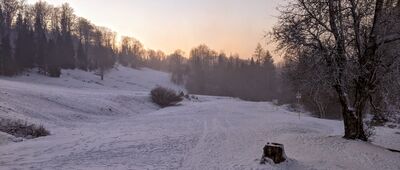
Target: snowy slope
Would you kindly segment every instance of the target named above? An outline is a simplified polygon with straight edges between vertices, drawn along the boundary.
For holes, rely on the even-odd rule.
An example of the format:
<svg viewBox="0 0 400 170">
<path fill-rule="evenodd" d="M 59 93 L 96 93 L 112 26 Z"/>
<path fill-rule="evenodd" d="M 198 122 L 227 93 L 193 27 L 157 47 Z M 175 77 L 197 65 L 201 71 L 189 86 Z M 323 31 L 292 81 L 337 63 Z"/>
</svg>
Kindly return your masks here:
<svg viewBox="0 0 400 170">
<path fill-rule="evenodd" d="M 25 73 L 21 76 L 14 78 L 1 78 L 14 81 L 44 85 L 52 85 L 64 87 L 68 88 L 81 89 L 101 89 L 120 90 L 143 91 L 148 91 L 157 85 L 161 85 L 176 89 L 177 90 L 181 90 L 182 88 L 175 86 L 170 80 L 169 74 L 164 72 L 156 71 L 151 69 L 145 68 L 138 70 L 120 66 L 112 69 L 106 73 L 104 77 L 104 81 L 101 81 L 99 76 L 96 76 L 96 72 L 86 72 L 79 70 L 62 70 L 61 78 L 53 78 L 45 77 L 33 71 Z"/>
<path fill-rule="evenodd" d="M 0 78 L 0 117 L 17 118 L 44 125 L 52 132 L 51 136 L 15 143 L 3 142 L 0 146 L 0 169 L 201 169 L 368 169 L 400 169 L 400 154 L 391 152 L 379 146 L 358 141 L 347 141 L 340 137 L 343 132 L 342 122 L 318 119 L 306 116 L 298 117 L 297 113 L 293 113 L 265 102 L 247 102 L 239 100 L 219 97 L 201 96 L 199 101 L 186 101 L 180 106 L 161 109 L 151 103 L 148 95 L 150 88 L 160 85 L 180 89 L 169 82 L 168 74 L 147 69 L 136 70 L 120 67 L 108 74 L 103 82 L 91 73 L 74 70 L 63 71 L 63 77 L 59 79 L 48 78 L 32 73 L 28 76 L 13 78 Z M 263 146 L 268 142 L 279 142 L 284 144 L 289 161 L 280 165 L 259 165 L 258 160 L 261 156 Z M 377 143 L 389 144 L 393 147 L 398 147 L 400 135 L 394 135 L 396 130 L 389 131 L 380 129 L 382 140 Z M 391 136 L 389 140 L 384 140 L 387 136 Z"/>
<path fill-rule="evenodd" d="M 76 124 L 82 121 L 87 122 L 117 117 L 122 115 L 148 113 L 158 108 L 149 101 L 148 94 L 151 89 L 159 85 L 178 90 L 184 89 L 177 86 L 170 82 L 169 74 L 149 69 L 136 70 L 124 67 L 119 67 L 111 70 L 105 77 L 105 81 L 101 81 L 99 76 L 92 72 L 86 72 L 78 70 L 62 70 L 62 78 L 49 78 L 32 71 L 16 78 L 8 78 L 2 77 L 0 80 L 0 111 L 3 111 L 3 117 L 10 118 L 17 117 L 40 123 L 61 124 Z"/>
</svg>

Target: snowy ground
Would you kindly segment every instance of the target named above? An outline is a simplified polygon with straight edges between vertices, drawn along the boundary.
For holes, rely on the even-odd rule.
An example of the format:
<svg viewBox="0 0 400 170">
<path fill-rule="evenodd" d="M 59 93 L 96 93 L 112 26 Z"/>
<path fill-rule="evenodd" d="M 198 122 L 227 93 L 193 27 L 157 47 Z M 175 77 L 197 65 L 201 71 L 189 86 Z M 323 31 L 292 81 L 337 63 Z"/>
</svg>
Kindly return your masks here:
<svg viewBox="0 0 400 170">
<path fill-rule="evenodd" d="M 44 125 L 52 132 L 51 136 L 15 143 L 10 141 L 12 137 L 0 133 L 0 169 L 135 169 L 303 169 L 400 169 L 400 154 L 388 151 L 380 146 L 358 141 L 349 141 L 341 138 L 343 129 L 341 121 L 323 120 L 306 116 L 299 118 L 297 114 L 264 102 L 247 102 L 231 98 L 201 96 L 199 101 L 186 101 L 180 106 L 161 109 L 151 103 L 148 94 L 151 88 L 161 85 L 180 90 L 181 88 L 170 83 L 168 74 L 147 69 L 137 70 L 120 67 L 108 74 L 103 82 L 91 73 L 76 71 L 63 71 L 63 77 L 59 79 L 48 78 L 32 73 L 28 76 L 13 78 L 0 78 L 0 117 L 20 119 Z M 286 153 L 290 160 L 282 165 L 258 165 L 262 152 L 262 147 L 268 142 L 279 142 L 285 145 Z M 400 130 L 394 129 L 379 128 L 375 144 L 400 150 Z"/>
</svg>

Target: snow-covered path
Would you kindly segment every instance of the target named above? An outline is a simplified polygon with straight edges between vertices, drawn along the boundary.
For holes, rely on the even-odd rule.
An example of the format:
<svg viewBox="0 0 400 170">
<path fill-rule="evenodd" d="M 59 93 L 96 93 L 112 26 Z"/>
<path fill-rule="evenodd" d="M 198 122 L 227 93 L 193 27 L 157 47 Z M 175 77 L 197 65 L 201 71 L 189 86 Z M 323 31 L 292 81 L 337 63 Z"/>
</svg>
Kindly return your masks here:
<svg viewBox="0 0 400 170">
<path fill-rule="evenodd" d="M 150 103 L 146 92 L 125 90 L 67 88 L 60 86 L 46 86 L 6 80 L 0 80 L 0 92 L 7 94 L 8 98 L 1 97 L 2 105 L 12 109 L 1 113 L 8 117 L 15 116 L 44 124 L 52 132 L 51 136 L 15 143 L 0 145 L 0 169 L 138 169 L 292 169 L 391 169 L 395 170 L 400 169 L 400 154 L 387 151 L 383 148 L 359 141 L 348 141 L 341 138 L 342 126 L 340 121 L 324 120 L 303 116 L 299 119 L 298 115 L 264 102 L 256 103 L 226 98 L 202 97 L 196 102 L 186 101 L 180 106 L 161 109 Z M 280 165 L 258 165 L 262 152 L 262 147 L 268 142 L 278 142 L 284 144 L 289 161 Z"/>
<path fill-rule="evenodd" d="M 5 169 L 15 168 L 20 169 L 30 168 L 35 169 L 248 169 L 252 168 L 267 169 L 273 168 L 280 169 L 398 169 L 400 165 L 400 155 L 366 143 L 346 141 L 337 136 L 328 137 L 334 134 L 339 122 L 315 120 L 314 118 L 304 117 L 299 120 L 297 116 L 289 114 L 282 116 L 267 103 L 254 103 L 230 100 L 219 100 L 201 103 L 188 103 L 181 107 L 169 108 L 140 116 L 130 116 L 105 122 L 84 124 L 80 127 L 70 129 L 60 130 L 51 136 L 1 147 L 0 166 Z M 282 166 L 263 166 L 257 165 L 257 160 L 261 155 L 261 147 L 269 141 L 280 142 L 286 145 L 287 154 L 292 160 Z M 250 114 L 248 110 L 254 111 Z"/>
</svg>

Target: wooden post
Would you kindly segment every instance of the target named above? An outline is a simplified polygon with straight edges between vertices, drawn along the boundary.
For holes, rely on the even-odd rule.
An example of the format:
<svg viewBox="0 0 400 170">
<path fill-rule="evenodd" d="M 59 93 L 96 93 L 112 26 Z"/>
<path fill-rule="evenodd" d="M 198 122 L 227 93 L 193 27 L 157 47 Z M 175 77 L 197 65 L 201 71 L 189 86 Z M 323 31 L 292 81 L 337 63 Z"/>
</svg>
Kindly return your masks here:
<svg viewBox="0 0 400 170">
<path fill-rule="evenodd" d="M 300 119 L 301 108 L 300 101 L 302 97 L 301 93 L 298 91 L 296 94 L 297 104 L 298 110 L 299 114 L 298 112 L 299 118 Z"/>
</svg>

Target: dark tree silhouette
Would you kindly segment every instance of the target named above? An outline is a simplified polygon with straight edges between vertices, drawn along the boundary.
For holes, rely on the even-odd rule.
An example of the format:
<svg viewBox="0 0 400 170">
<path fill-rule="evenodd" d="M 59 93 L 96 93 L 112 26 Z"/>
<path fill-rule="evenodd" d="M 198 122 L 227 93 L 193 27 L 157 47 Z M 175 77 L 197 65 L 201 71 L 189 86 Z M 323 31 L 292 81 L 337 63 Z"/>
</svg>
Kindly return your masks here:
<svg viewBox="0 0 400 170">
<path fill-rule="evenodd" d="M 65 69 L 74 69 L 75 67 L 75 53 L 73 44 L 72 33 L 71 28 L 72 30 L 73 18 L 74 18 L 73 13 L 73 9 L 67 4 L 63 4 L 61 7 L 61 15 L 60 19 L 61 31 L 61 36 L 58 42 L 60 59 L 61 59 L 62 63 L 61 67 Z"/>
<path fill-rule="evenodd" d="M 1 74 L 5 75 L 10 76 L 14 75 L 16 71 L 15 70 L 14 64 L 12 56 L 12 52 L 10 44 L 10 39 L 8 34 L 7 34 L 3 36 L 1 40 L 0 51 L 0 64 L 1 62 L 0 70 Z"/>
<path fill-rule="evenodd" d="M 34 60 L 33 56 L 34 52 L 33 32 L 29 27 L 27 18 L 23 18 L 23 15 L 19 12 L 16 23 L 16 28 L 17 38 L 15 42 L 15 59 L 19 70 L 22 71 L 26 68 L 32 68 L 33 66 Z"/>
</svg>

